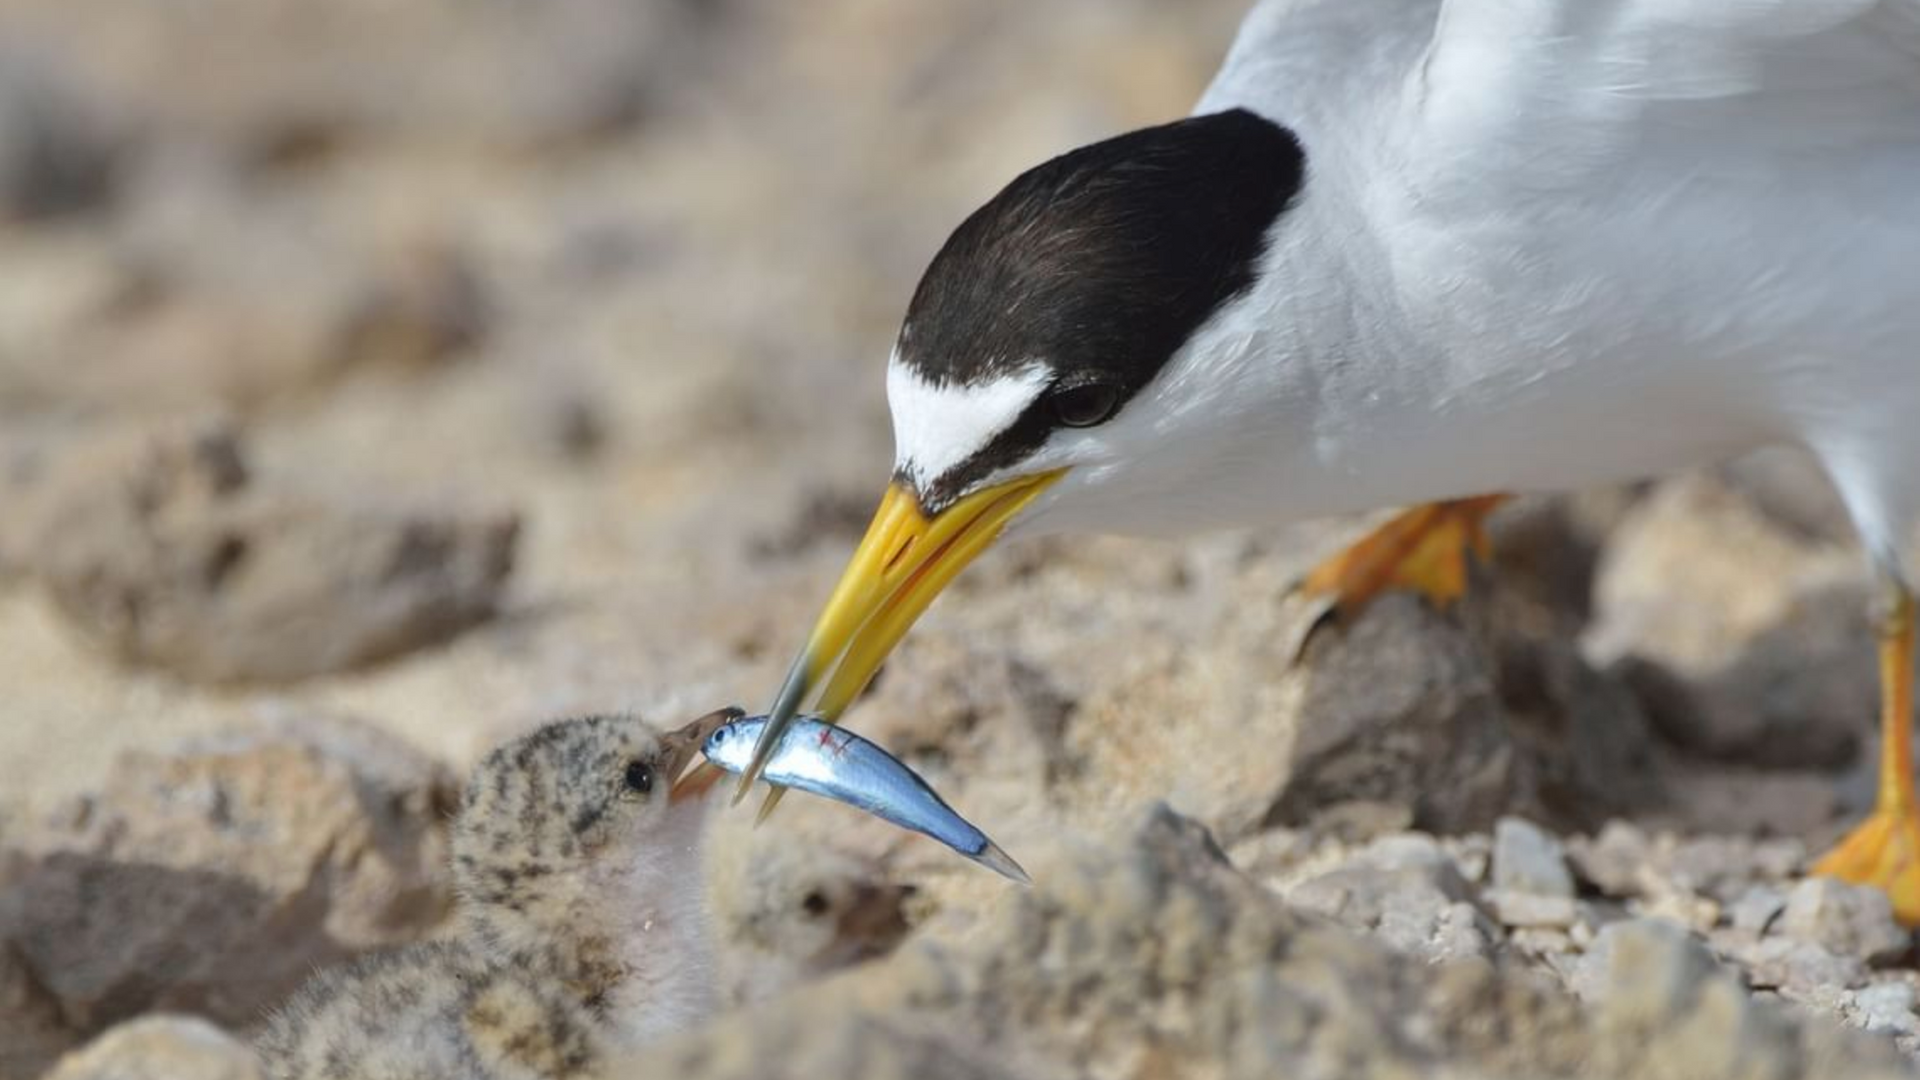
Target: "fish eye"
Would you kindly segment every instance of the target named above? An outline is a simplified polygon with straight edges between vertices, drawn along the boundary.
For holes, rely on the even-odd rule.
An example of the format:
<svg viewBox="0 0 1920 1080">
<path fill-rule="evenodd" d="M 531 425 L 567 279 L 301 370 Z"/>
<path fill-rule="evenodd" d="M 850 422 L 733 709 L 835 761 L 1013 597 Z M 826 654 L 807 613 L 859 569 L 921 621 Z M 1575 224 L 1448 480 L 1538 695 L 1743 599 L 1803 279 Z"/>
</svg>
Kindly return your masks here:
<svg viewBox="0 0 1920 1080">
<path fill-rule="evenodd" d="M 728 738 L 729 732 L 727 728 L 722 727 L 713 731 L 709 738 L 711 743 L 717 746 Z"/>
<path fill-rule="evenodd" d="M 654 782 L 654 775 L 652 767 L 643 761 L 636 760 L 628 762 L 624 775 L 624 785 L 627 792 L 642 795 L 650 793 Z"/>
</svg>

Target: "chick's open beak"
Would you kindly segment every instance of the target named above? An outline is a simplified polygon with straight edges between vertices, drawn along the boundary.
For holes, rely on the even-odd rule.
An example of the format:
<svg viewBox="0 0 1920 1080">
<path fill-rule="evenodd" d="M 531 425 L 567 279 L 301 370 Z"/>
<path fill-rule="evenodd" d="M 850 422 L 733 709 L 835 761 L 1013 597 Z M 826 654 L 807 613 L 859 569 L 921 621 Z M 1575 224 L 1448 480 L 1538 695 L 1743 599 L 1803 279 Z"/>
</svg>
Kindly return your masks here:
<svg viewBox="0 0 1920 1080">
<path fill-rule="evenodd" d="M 1062 469 L 1014 479 L 970 494 L 929 518 L 912 490 L 898 481 L 890 485 L 861 541 L 782 686 L 735 796 L 736 803 L 758 776 L 782 734 L 814 689 L 826 682 L 812 711 L 831 724 L 852 703 L 914 622 L 961 570 L 977 558 L 1023 508 L 1065 473 Z M 763 818 L 780 792 L 774 791 L 762 813 Z"/>
<path fill-rule="evenodd" d="M 728 706 L 705 715 L 682 728 L 662 736 L 662 742 L 667 754 L 664 772 L 675 779 L 669 793 L 669 804 L 705 795 L 726 772 L 699 755 L 708 736 L 719 727 L 745 715 L 743 709 Z"/>
</svg>

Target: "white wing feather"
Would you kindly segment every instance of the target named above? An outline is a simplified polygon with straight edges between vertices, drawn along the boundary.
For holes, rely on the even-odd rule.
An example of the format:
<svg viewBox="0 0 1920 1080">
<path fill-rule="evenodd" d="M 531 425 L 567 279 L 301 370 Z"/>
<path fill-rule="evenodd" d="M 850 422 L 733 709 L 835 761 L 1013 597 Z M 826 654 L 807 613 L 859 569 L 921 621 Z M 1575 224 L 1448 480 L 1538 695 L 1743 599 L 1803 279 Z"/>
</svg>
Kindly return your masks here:
<svg viewBox="0 0 1920 1080">
<path fill-rule="evenodd" d="M 1711 131 L 1719 154 L 1736 141 L 1756 150 L 1827 150 L 1920 140 L 1920 0 L 1446 0 L 1421 73 L 1422 129 L 1433 145 L 1471 146 L 1503 131 L 1541 136 L 1570 151 L 1614 137 L 1684 140 Z"/>
<path fill-rule="evenodd" d="M 1524 158 L 1562 149 L 1582 160 L 1605 159 L 1623 139 L 1683 139 L 1711 131 L 1722 154 L 1743 139 L 1753 150 L 1812 149 L 1920 141 L 1920 0 L 1261 0 L 1250 12 L 1220 72 L 1195 111 L 1202 113 L 1243 104 L 1306 128 L 1378 121 L 1364 109 L 1416 106 L 1416 131 L 1404 132 L 1409 159 L 1436 165 L 1429 153 L 1472 153 L 1490 140 L 1526 140 Z"/>
</svg>

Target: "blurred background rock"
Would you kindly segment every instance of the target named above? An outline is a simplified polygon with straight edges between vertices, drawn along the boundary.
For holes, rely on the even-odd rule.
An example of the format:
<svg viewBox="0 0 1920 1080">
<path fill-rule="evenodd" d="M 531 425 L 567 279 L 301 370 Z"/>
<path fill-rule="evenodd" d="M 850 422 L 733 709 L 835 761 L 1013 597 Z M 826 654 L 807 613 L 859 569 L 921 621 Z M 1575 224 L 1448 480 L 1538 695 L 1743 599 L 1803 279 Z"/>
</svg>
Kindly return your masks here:
<svg viewBox="0 0 1920 1080">
<path fill-rule="evenodd" d="M 1074 145 L 1184 113 L 1219 60 L 1245 0 L 926 0 L 166 0 L 0 0 L 0 921 L 0 1078 L 27 1077 L 114 1024 L 151 1011 L 198 1014 L 240 1034 L 304 966 L 433 932 L 446 907 L 437 839 L 453 779 L 492 743 L 554 714 L 629 708 L 670 723 L 725 702 L 762 705 L 862 525 L 891 460 L 881 365 L 917 274 L 953 224 L 1017 171 Z M 1277 941 L 1294 933 L 1279 899 L 1378 941 L 1329 947 L 1340 993 L 1444 1020 L 1449 987 L 1474 978 L 1476 1008 L 1558 1016 L 1518 990 L 1605 999 L 1616 939 L 1641 963 L 1693 972 L 1700 942 L 1757 988 L 1917 1046 L 1907 940 L 1866 900 L 1796 886 L 1801 854 L 1865 801 L 1874 699 L 1860 560 L 1821 478 L 1779 454 L 1655 485 L 1523 502 L 1500 520 L 1501 580 L 1455 614 L 1393 601 L 1289 663 L 1301 627 L 1285 587 L 1353 523 L 1168 546 L 1109 540 L 1019 545 L 990 556 L 927 618 L 851 721 L 903 754 L 1044 879 L 1037 899 L 850 811 L 794 799 L 758 834 L 736 813 L 720 821 L 712 876 L 731 987 L 768 994 L 857 962 L 856 997 L 943 971 L 932 1020 L 859 1015 L 807 1052 L 865 1075 L 1046 1073 L 1098 1034 L 1110 1075 L 1157 1075 L 1170 1059 L 1224 1074 L 1283 1059 L 1245 1041 L 1258 1026 L 1138 1032 L 1128 1010 L 1212 1009 L 1257 1018 L 1316 977 L 1301 967 L 1212 987 L 1147 974 L 1125 935 L 1249 919 Z M 1618 998 L 1595 1022 L 1541 1021 L 1538 1054 L 1443 1038 L 1425 1059 L 1350 1033 L 1300 1052 L 1450 1063 L 1464 1075 L 1544 1075 L 1640 1022 Z M 1078 919 L 1101 941 L 1092 967 L 1136 974 L 1079 1027 L 1060 985 L 1019 981 L 1022 950 Z M 219 1076 L 243 1067 L 202 1023 L 158 1018 L 68 1060 L 61 1075 L 110 1075 L 116 1047 L 167 1045 Z M 1211 884 L 1226 866 L 1166 855 L 1159 799 L 1207 828 L 1257 888 Z M 927 1049 L 914 1030 L 1022 1023 L 1047 1031 L 997 1048 Z M 1778 1076 L 1853 1057 L 1813 1036 L 1761 1051 Z M 1097 899 L 1101 863 L 1140 868 L 1141 910 Z M 1501 876 L 1499 848 L 1552 869 Z M 984 1007 L 994 996 L 1036 1003 L 1022 1020 Z M 1623 1050 L 1594 1068 L 1630 1076 L 1644 1065 Z M 1708 1053 L 1692 1076 L 1748 1074 Z M 713 1075 L 756 1074 L 690 1049 Z M 940 958 L 880 961 L 905 941 Z M 1672 947 L 1642 916 L 1693 934 Z"/>
</svg>

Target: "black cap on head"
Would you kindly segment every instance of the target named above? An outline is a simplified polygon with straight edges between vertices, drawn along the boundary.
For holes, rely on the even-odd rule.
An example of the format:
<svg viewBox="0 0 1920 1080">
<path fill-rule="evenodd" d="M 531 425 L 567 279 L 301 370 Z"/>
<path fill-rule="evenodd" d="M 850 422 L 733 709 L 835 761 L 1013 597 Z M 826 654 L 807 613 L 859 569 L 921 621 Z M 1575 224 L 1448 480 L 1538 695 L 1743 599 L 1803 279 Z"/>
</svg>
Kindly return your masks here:
<svg viewBox="0 0 1920 1080">
<path fill-rule="evenodd" d="M 982 385 L 1039 361 L 1049 367 L 1048 391 L 1012 425 L 966 461 L 934 479 L 919 494 L 930 510 L 962 494 L 969 483 L 1034 451 L 1059 426 L 1089 426 L 1110 416 L 1147 385 L 1209 315 L 1251 286 L 1271 226 L 1299 191 L 1304 178 L 1304 151 L 1289 130 L 1244 110 L 1232 110 L 1147 128 L 1079 148 L 1027 171 L 964 221 L 934 258 L 913 297 L 898 345 L 898 362 L 928 384 Z"/>
</svg>

